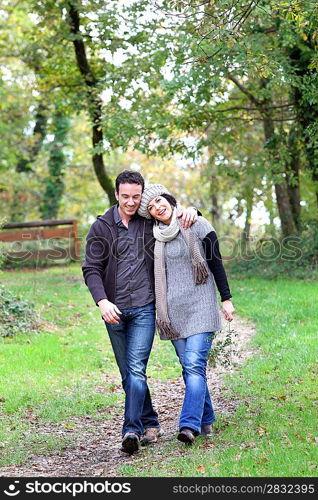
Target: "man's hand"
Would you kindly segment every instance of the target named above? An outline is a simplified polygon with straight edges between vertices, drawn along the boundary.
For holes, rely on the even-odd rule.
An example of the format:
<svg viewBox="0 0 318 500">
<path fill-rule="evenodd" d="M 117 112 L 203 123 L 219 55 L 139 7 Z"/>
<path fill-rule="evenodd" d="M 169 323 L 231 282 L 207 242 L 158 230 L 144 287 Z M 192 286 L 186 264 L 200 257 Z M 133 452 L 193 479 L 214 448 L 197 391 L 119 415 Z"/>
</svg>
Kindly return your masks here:
<svg viewBox="0 0 318 500">
<path fill-rule="evenodd" d="M 119 318 L 118 314 L 122 314 L 120 310 L 117 307 L 117 306 L 106 299 L 101 299 L 98 303 L 99 308 L 101 313 L 101 315 L 106 322 L 113 324 L 119 324 L 119 322 L 120 318 Z"/>
<path fill-rule="evenodd" d="M 178 218 L 182 217 L 181 222 L 182 227 L 185 229 L 189 228 L 192 224 L 196 222 L 198 218 L 197 211 L 195 208 L 188 208 L 186 209 L 180 206 L 179 205 L 179 210 L 177 216 Z"/>
<path fill-rule="evenodd" d="M 222 311 L 226 320 L 231 321 L 233 320 L 233 313 L 235 310 L 235 309 L 231 301 L 232 300 L 226 300 L 222 302 Z"/>
</svg>

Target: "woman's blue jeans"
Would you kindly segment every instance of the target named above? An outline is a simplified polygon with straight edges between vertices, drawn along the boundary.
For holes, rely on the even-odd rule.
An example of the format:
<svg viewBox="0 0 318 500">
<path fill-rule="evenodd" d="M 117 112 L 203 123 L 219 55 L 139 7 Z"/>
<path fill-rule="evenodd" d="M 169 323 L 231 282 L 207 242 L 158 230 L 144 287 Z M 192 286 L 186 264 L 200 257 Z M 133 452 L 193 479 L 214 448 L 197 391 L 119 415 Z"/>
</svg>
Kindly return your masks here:
<svg viewBox="0 0 318 500">
<path fill-rule="evenodd" d="M 179 427 L 180 431 L 184 427 L 190 428 L 199 433 L 201 432 L 201 426 L 211 424 L 216 420 L 206 380 L 206 371 L 207 361 L 212 342 L 212 338 L 213 334 L 210 332 L 193 335 L 184 339 L 178 339 L 172 341 L 182 367 L 182 373 L 185 384 L 185 394 L 179 422 Z"/>
<path fill-rule="evenodd" d="M 125 411 L 124 422 L 122 432 L 123 437 L 126 432 L 133 432 L 140 436 L 144 433 L 144 429 L 148 427 L 159 427 L 157 412 L 153 408 L 149 390 L 147 383 L 146 369 L 153 342 L 155 330 L 155 309 L 154 302 L 145 306 L 139 308 L 121 309 L 120 321 L 118 325 L 106 323 L 106 325 L 116 360 L 118 366 L 121 374 L 123 387 L 125 391 Z"/>
</svg>

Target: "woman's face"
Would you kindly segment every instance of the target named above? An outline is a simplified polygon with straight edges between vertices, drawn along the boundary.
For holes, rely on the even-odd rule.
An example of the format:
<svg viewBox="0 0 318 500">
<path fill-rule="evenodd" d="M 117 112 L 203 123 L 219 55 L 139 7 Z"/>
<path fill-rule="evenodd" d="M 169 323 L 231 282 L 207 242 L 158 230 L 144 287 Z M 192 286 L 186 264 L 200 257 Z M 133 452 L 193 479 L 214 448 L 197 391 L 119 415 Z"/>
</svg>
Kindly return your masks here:
<svg viewBox="0 0 318 500">
<path fill-rule="evenodd" d="M 157 196 L 149 202 L 148 206 L 148 210 L 151 216 L 155 218 L 157 220 L 162 222 L 166 224 L 169 224 L 171 220 L 172 216 L 173 209 L 169 202 L 163 197 L 161 196 Z"/>
</svg>

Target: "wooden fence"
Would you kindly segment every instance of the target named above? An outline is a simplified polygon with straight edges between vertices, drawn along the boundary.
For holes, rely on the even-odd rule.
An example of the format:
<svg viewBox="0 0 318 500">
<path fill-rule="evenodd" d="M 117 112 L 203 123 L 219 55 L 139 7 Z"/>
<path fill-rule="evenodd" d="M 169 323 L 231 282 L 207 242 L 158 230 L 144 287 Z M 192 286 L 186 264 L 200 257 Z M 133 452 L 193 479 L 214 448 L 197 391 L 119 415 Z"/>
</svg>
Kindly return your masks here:
<svg viewBox="0 0 318 500">
<path fill-rule="evenodd" d="M 80 260 L 80 251 L 77 226 L 77 221 L 73 219 L 64 219 L 62 220 L 48 220 L 10 223 L 3 225 L 3 230 L 0 234 L 0 242 L 23 242 L 47 240 L 52 240 L 53 244 L 52 247 L 43 249 L 27 249 L 19 251 L 9 252 L 5 253 L 6 261 L 16 262 L 37 261 L 42 260 L 53 261 L 68 258 L 72 260 Z M 61 238 L 69 238 L 69 243 L 67 247 L 57 247 L 55 240 Z"/>
</svg>

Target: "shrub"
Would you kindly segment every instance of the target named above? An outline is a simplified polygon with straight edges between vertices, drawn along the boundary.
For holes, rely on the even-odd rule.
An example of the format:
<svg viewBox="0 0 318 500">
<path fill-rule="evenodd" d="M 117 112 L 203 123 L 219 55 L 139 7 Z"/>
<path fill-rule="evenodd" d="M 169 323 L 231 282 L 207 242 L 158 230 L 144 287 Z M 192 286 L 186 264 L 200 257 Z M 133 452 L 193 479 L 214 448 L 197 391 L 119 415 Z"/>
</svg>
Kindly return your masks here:
<svg viewBox="0 0 318 500">
<path fill-rule="evenodd" d="M 38 327 L 39 324 L 38 317 L 33 304 L 1 286 L 0 287 L 0 337 L 12 337 L 20 333 L 29 333 L 35 331 Z"/>
<path fill-rule="evenodd" d="M 226 327 L 222 330 L 217 332 L 213 332 L 212 336 L 213 344 L 210 350 L 208 358 L 208 366 L 215 368 L 215 367 L 219 366 L 228 367 L 233 364 L 234 358 L 239 358 L 239 353 L 237 349 L 236 342 L 236 338 L 238 334 L 234 328 L 233 329 L 229 320 Z"/>
<path fill-rule="evenodd" d="M 312 279 L 317 279 L 318 275 L 318 223 L 316 219 L 309 219 L 303 225 L 303 230 L 301 234 L 281 239 L 274 238 L 268 235 L 255 241 L 246 252 L 241 252 L 235 259 L 225 264 L 230 275 L 240 277 L 258 276 L 273 279 L 284 277 Z"/>
</svg>

